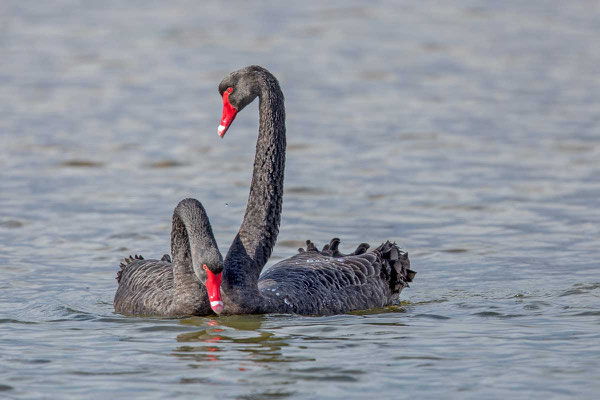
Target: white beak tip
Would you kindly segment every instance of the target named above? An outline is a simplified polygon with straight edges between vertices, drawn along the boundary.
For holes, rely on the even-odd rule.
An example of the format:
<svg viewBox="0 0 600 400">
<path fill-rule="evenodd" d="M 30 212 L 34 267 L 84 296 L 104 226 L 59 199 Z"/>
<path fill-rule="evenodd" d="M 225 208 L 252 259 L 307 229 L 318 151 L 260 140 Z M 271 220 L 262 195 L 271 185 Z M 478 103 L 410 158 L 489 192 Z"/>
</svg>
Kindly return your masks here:
<svg viewBox="0 0 600 400">
<path fill-rule="evenodd" d="M 211 301 L 210 304 L 214 312 L 218 314 L 222 312 L 224 308 L 223 302 L 221 301 Z"/>
</svg>

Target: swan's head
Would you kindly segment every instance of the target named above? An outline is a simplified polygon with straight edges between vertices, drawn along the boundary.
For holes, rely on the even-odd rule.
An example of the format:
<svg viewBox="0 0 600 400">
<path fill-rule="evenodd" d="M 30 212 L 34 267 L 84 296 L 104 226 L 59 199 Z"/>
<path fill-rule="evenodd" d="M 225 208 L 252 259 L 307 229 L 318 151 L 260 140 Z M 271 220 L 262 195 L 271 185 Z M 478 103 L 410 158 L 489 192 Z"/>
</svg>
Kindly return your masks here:
<svg viewBox="0 0 600 400">
<path fill-rule="evenodd" d="M 224 78 L 219 85 L 219 92 L 223 99 L 223 112 L 221 122 L 218 129 L 219 136 L 223 137 L 239 111 L 240 111 L 250 103 L 260 94 L 261 88 L 260 80 L 264 79 L 265 73 L 270 75 L 266 69 L 258 66 L 250 66 L 231 73 Z"/>
</svg>

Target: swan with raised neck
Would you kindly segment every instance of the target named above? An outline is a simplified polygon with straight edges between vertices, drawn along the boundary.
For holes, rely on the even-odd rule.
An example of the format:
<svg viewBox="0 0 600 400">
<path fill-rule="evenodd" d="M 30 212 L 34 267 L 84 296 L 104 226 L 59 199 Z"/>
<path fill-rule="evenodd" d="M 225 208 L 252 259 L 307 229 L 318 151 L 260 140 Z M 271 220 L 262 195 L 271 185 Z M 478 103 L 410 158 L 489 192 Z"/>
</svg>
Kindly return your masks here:
<svg viewBox="0 0 600 400">
<path fill-rule="evenodd" d="M 299 254 L 276 264 L 261 276 L 261 271 L 270 256 L 278 235 L 282 205 L 286 139 L 284 98 L 277 79 L 267 70 L 258 66 L 250 66 L 228 74 L 219 85 L 219 92 L 223 99 L 223 113 L 218 133 L 223 137 L 240 111 L 255 99 L 259 98 L 259 128 L 251 187 L 246 210 L 241 227 L 233 242 L 225 259 L 222 285 L 225 314 L 277 313 L 291 313 L 315 315 L 335 314 L 354 310 L 385 306 L 398 298 L 401 291 L 413 279 L 415 272 L 409 269 L 408 255 L 394 243 L 386 242 L 367 254 L 368 244 L 361 244 L 353 253 L 345 255 L 338 251 L 339 239 L 334 239 L 320 251 L 308 241 L 306 251 L 302 248 Z"/>
<path fill-rule="evenodd" d="M 225 134 L 236 114 L 257 97 L 259 98 L 259 128 L 254 163 L 254 167 L 247 206 L 242 224 L 226 256 L 222 285 L 225 307 L 231 313 L 254 308 L 253 298 L 258 295 L 257 284 L 260 273 L 271 254 L 277 238 L 281 216 L 285 162 L 286 136 L 284 97 L 277 80 L 270 72 L 260 66 L 250 66 L 226 75 L 219 85 L 219 91 L 224 101 L 224 114 L 219 130 L 220 137 Z"/>
</svg>

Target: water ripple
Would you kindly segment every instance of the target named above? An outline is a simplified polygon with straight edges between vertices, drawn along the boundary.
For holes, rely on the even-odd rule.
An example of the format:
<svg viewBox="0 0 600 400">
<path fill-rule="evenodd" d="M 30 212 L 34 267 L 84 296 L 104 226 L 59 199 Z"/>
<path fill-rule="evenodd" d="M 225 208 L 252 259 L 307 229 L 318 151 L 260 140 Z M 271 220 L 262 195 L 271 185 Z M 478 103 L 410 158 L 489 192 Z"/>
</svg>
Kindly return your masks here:
<svg viewBox="0 0 600 400">
<path fill-rule="evenodd" d="M 395 1 L 362 2 L 234 3 L 225 11 L 221 2 L 137 2 L 3 1 L 0 14 L 0 53 L 10 61 L 0 63 L 0 346 L 0 398 L 278 398 L 361 399 L 371 392 L 382 398 L 597 398 L 600 391 L 599 279 L 600 219 L 598 112 L 600 105 L 599 8 L 585 1 L 510 2 L 510 8 L 498 2 L 412 2 L 400 8 Z M 112 305 L 118 260 L 134 251 L 158 257 L 168 251 L 173 207 L 184 197 L 197 197 L 208 210 L 222 253 L 226 253 L 244 215 L 251 176 L 258 121 L 258 101 L 247 106 L 223 141 L 214 132 L 223 106 L 215 85 L 231 70 L 258 61 L 276 73 L 286 96 L 287 145 L 285 194 L 278 243 L 268 264 L 295 254 L 306 237 L 323 244 L 336 235 L 345 244 L 394 240 L 409 252 L 417 277 L 394 306 L 327 317 L 283 315 L 176 318 L 132 318 L 115 314 Z"/>
</svg>

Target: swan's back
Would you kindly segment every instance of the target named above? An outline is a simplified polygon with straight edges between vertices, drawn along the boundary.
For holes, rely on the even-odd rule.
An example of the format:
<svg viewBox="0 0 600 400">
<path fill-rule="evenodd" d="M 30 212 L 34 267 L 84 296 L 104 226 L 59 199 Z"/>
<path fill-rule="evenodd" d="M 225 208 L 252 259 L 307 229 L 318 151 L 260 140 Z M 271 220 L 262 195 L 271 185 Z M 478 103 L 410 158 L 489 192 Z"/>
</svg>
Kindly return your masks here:
<svg viewBox="0 0 600 400">
<path fill-rule="evenodd" d="M 266 312 L 275 312 L 294 313 L 306 315 L 322 315 L 342 313 L 354 310 L 382 307 L 397 299 L 400 292 L 414 278 L 414 272 L 409 269 L 410 264 L 407 255 L 394 244 L 387 242 L 371 252 L 365 253 L 369 245 L 363 244 L 351 255 L 343 255 L 337 251 L 338 239 L 335 239 L 320 252 L 309 241 L 307 250 L 274 265 L 260 277 L 259 288 L 261 295 L 266 298 Z"/>
<path fill-rule="evenodd" d="M 204 288 L 199 282 L 196 288 L 191 287 L 184 291 L 176 291 L 174 282 L 173 267 L 167 255 L 161 260 L 145 260 L 136 256 L 127 258 L 121 266 L 121 271 L 117 273 L 118 288 L 115 295 L 114 302 L 115 311 L 122 314 L 131 315 L 157 315 L 170 316 L 193 315 L 205 315 L 210 313 L 208 297 Z"/>
<path fill-rule="evenodd" d="M 167 310 L 172 307 L 174 288 L 173 271 L 171 263 L 163 260 L 145 260 L 140 256 L 130 257 L 121 264 L 121 270 L 117 274 L 118 288 L 115 295 L 114 302 L 115 311 L 124 314 L 155 314 L 157 309 L 163 310 Z"/>
</svg>

